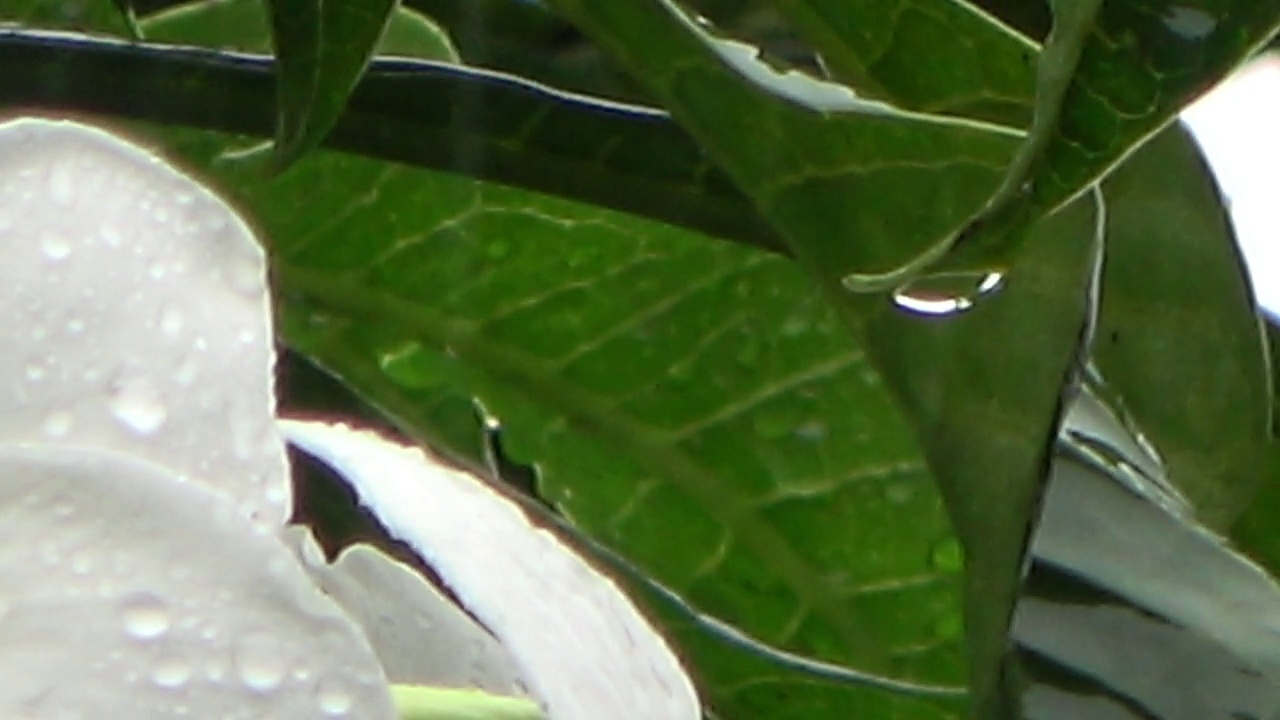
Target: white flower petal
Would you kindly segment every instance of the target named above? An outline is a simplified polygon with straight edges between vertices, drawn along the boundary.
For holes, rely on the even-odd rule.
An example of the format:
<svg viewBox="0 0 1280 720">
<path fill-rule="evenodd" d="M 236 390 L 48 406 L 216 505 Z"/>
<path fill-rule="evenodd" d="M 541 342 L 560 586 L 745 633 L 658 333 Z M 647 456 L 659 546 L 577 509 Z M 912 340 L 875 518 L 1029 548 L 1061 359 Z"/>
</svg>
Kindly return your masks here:
<svg viewBox="0 0 1280 720">
<path fill-rule="evenodd" d="M 595 720 L 617 716 L 637 720 L 683 720 L 701 717 L 696 691 L 670 648 L 611 579 L 596 570 L 550 532 L 532 525 L 522 509 L 476 478 L 435 461 L 417 449 L 401 446 L 371 433 L 318 423 L 283 421 L 286 438 L 340 472 L 391 535 L 409 545 L 445 582 L 469 611 L 499 639 L 519 664 L 526 685 L 554 720 Z"/>
<path fill-rule="evenodd" d="M 392 683 L 478 689 L 499 695 L 524 696 L 514 662 L 499 642 L 416 571 L 367 544 L 346 547 L 330 565 L 308 530 L 293 525 L 286 529 L 287 542 L 294 544 L 305 568 L 311 573 L 318 586 L 343 607 L 362 628 Z"/>
<path fill-rule="evenodd" d="M 265 525 L 279 526 L 287 516 L 290 500 L 283 446 L 274 425 L 273 340 L 262 250 L 236 212 L 208 191 L 152 155 L 101 130 L 70 122 L 24 119 L 0 125 L 0 347 L 0 442 L 52 442 L 109 448 L 142 457 L 217 486 L 243 503 L 242 511 Z"/>
<path fill-rule="evenodd" d="M 163 468 L 108 451 L 52 446 L 0 446 L 0 718 L 270 717 L 275 718 L 394 718 L 390 695 L 376 658 L 360 631 L 319 591 L 275 534 L 255 528 L 224 496 L 198 484 L 181 482 Z"/>
</svg>

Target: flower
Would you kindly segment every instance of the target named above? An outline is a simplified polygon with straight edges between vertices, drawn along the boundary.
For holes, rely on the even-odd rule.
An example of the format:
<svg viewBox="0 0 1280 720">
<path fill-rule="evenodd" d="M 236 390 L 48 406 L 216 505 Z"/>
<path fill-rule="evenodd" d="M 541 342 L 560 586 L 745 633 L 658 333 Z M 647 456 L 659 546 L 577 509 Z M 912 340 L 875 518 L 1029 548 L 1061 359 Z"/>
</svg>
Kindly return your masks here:
<svg viewBox="0 0 1280 720">
<path fill-rule="evenodd" d="M 480 707 L 484 717 L 629 718 L 668 720 L 700 717 L 696 693 L 671 650 L 615 585 L 481 480 L 372 433 L 307 421 L 275 420 L 273 333 L 263 251 L 244 222 L 219 198 L 162 160 L 100 129 L 65 121 L 23 119 L 0 125 L 0 372 L 7 379 L 0 397 L 0 713 L 4 717 L 394 717 L 422 705 L 435 712 Z M 286 526 L 292 503 L 283 435 L 342 474 L 389 532 L 412 547 L 466 605 L 465 613 L 414 570 L 367 545 L 350 546 L 330 565 L 305 528 Z"/>
</svg>

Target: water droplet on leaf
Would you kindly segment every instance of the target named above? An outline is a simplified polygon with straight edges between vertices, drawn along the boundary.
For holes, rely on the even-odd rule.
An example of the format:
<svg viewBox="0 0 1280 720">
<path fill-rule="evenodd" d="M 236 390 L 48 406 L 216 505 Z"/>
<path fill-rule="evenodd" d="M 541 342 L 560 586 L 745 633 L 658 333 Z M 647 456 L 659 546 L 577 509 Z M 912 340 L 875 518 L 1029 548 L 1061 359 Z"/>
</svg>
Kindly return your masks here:
<svg viewBox="0 0 1280 720">
<path fill-rule="evenodd" d="M 934 544 L 930 553 L 930 564 L 937 570 L 941 572 L 954 573 L 962 572 L 963 566 L 963 553 L 959 542 L 954 538 L 947 538 Z"/>
<path fill-rule="evenodd" d="M 893 301 L 898 307 L 917 314 L 937 316 L 955 315 L 971 309 L 983 298 L 997 292 L 1003 283 L 1003 275 L 995 272 L 950 272 L 923 276 L 910 281 L 894 292 Z"/>
</svg>

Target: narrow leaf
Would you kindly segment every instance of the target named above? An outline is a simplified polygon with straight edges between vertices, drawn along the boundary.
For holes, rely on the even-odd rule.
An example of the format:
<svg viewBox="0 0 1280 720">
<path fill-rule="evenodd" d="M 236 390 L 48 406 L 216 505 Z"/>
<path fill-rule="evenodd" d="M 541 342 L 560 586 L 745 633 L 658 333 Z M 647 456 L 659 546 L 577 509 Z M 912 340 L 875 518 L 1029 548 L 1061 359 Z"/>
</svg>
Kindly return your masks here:
<svg viewBox="0 0 1280 720">
<path fill-rule="evenodd" d="M 286 167 L 307 151 L 318 146 L 337 121 L 353 89 L 363 74 L 398 4 L 398 0 L 269 0 L 273 43 L 277 62 L 276 70 L 277 110 L 275 163 L 278 168 Z"/>
</svg>

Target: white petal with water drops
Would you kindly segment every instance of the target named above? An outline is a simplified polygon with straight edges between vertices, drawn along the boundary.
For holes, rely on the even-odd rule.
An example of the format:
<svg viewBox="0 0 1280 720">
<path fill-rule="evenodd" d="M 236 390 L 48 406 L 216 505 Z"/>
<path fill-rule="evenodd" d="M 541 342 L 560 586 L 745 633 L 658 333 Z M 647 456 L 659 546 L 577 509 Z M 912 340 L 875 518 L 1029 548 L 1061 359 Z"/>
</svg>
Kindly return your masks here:
<svg viewBox="0 0 1280 720">
<path fill-rule="evenodd" d="M 0 448 L 0 718 L 96 717 L 117 718 L 175 717 L 194 708 L 198 717 L 308 718 L 331 716 L 378 719 L 395 717 L 383 672 L 362 633 L 312 582 L 280 539 L 245 520 L 230 499 L 198 484 L 181 481 L 161 467 L 104 450 L 32 445 Z M 338 703 L 334 688 L 343 689 Z"/>
<path fill-rule="evenodd" d="M 391 683 L 479 689 L 498 695 L 524 695 L 515 663 L 498 641 L 423 577 L 420 572 L 366 544 L 345 547 L 331 565 L 308 531 L 293 525 L 287 529 L 287 542 L 294 544 L 304 567 L 311 573 L 318 586 L 343 607 L 354 620 L 362 626 Z"/>
<path fill-rule="evenodd" d="M 519 507 L 474 476 L 446 466 L 419 450 L 395 444 L 375 434 L 322 423 L 282 421 L 288 439 L 338 471 L 392 536 L 408 544 L 442 579 L 472 614 L 494 633 L 519 664 L 526 685 L 554 720 L 596 720 L 618 716 L 636 720 L 691 720 L 701 717 L 700 705 L 691 682 L 668 645 L 611 579 L 596 570 L 550 531 L 536 527 Z"/>
<path fill-rule="evenodd" d="M 273 348 L 263 252 L 244 222 L 219 198 L 152 155 L 101 130 L 70 122 L 24 119 L 0 125 L 0 218 L 7 219 L 0 235 L 0 347 L 0 377 L 10 378 L 0 395 L 0 442 L 49 440 L 115 449 L 167 466 L 179 474 L 220 486 L 264 526 L 279 526 L 288 515 L 289 492 L 283 448 L 273 421 Z"/>
</svg>

